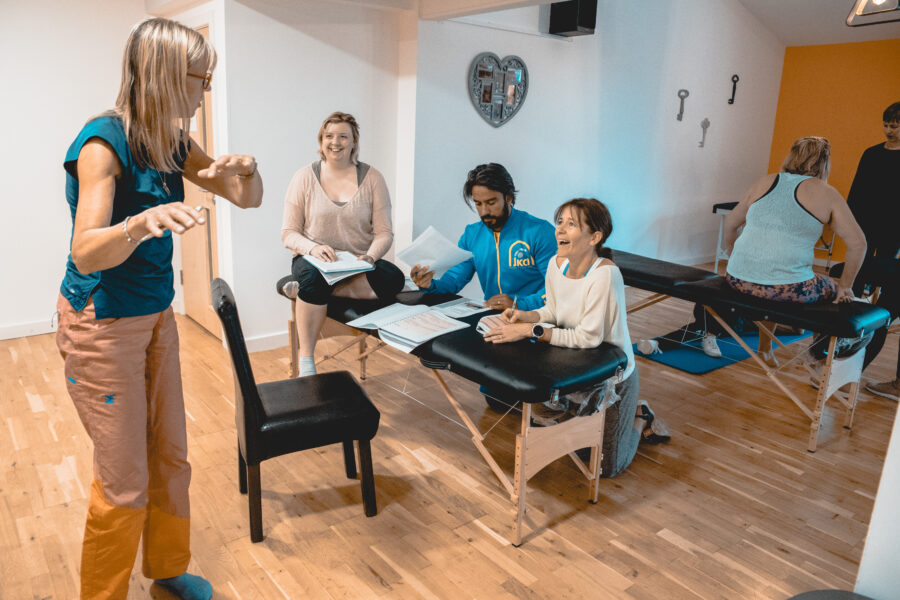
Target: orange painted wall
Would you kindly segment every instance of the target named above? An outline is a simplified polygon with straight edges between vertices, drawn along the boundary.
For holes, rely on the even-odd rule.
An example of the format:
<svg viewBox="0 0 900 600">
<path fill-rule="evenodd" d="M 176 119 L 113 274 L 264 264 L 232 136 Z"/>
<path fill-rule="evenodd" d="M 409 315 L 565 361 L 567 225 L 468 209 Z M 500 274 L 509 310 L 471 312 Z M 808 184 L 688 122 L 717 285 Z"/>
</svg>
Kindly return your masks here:
<svg viewBox="0 0 900 600">
<path fill-rule="evenodd" d="M 778 171 L 794 140 L 802 136 L 817 135 L 827 137 L 832 145 L 832 166 L 829 181 L 846 199 L 862 152 L 868 147 L 883 141 L 882 112 L 889 104 L 900 101 L 900 39 L 881 41 L 786 48 L 768 172 Z M 843 258 L 844 246 L 838 240 L 834 258 Z M 832 235 L 828 231 L 826 241 Z"/>
</svg>

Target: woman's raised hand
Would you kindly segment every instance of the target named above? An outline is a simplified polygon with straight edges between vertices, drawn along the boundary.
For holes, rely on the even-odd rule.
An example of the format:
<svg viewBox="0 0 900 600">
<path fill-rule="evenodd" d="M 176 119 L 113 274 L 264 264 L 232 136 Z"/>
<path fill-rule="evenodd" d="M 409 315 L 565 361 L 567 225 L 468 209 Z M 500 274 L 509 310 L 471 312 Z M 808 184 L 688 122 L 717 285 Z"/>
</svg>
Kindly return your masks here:
<svg viewBox="0 0 900 600">
<path fill-rule="evenodd" d="M 180 235 L 196 225 L 205 222 L 204 213 L 197 207 L 191 207 L 180 201 L 154 206 L 140 213 L 131 219 L 131 224 L 132 231 L 131 236 L 137 239 L 143 239 L 147 237 L 161 237 L 167 229 Z"/>
<path fill-rule="evenodd" d="M 218 157 L 206 168 L 202 169 L 197 172 L 197 176 L 203 179 L 212 179 L 221 175 L 234 175 L 245 178 L 251 177 L 257 171 L 257 164 L 254 156 L 249 155 L 227 154 Z"/>
</svg>

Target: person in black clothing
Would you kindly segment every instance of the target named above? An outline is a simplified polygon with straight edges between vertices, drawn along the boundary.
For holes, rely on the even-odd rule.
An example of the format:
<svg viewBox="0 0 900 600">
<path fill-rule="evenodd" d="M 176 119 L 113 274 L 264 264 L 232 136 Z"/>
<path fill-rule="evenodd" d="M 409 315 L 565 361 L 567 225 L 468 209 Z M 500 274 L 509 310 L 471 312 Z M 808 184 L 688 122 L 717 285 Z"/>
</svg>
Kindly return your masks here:
<svg viewBox="0 0 900 600">
<path fill-rule="evenodd" d="M 898 255 L 900 251 L 900 234 L 897 229 L 900 224 L 900 101 L 890 105 L 883 113 L 883 123 L 886 140 L 865 150 L 860 160 L 848 197 L 848 204 L 866 237 L 867 250 L 863 265 L 856 279 L 854 293 L 860 295 L 866 285 L 882 287 L 876 304 L 889 310 L 893 320 L 900 315 L 900 283 L 898 279 Z M 895 377 L 892 381 L 867 384 L 866 390 L 877 395 L 897 400 L 900 393 L 900 354 Z M 884 345 L 887 334 L 887 326 L 878 330 L 866 350 L 864 368 L 876 357 Z M 839 270 L 843 265 L 837 265 L 832 274 Z"/>
</svg>

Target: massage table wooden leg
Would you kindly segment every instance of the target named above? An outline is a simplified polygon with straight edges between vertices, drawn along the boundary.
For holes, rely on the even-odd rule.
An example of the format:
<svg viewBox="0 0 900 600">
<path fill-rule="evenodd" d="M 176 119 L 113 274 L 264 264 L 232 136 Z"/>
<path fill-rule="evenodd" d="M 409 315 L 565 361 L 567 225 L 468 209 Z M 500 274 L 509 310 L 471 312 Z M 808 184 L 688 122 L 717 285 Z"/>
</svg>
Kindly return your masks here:
<svg viewBox="0 0 900 600">
<path fill-rule="evenodd" d="M 650 296 L 626 307 L 626 314 L 638 311 L 653 305 L 669 298 L 670 296 L 663 294 L 653 294 Z"/>
<path fill-rule="evenodd" d="M 299 339 L 295 317 L 296 313 L 296 299 L 290 299 L 290 317 L 288 325 L 290 345 L 290 377 L 295 378 L 299 376 Z"/>
<path fill-rule="evenodd" d="M 528 430 L 530 429 L 531 413 L 531 404 L 524 403 L 521 422 L 521 432 L 516 439 L 515 464 L 515 472 L 512 498 L 514 505 L 513 538 L 513 545 L 517 547 L 521 545 L 523 524 L 526 510 L 526 501 L 527 479 L 525 468 L 526 464 L 525 456 Z"/>
<path fill-rule="evenodd" d="M 834 351 L 836 344 L 836 337 L 831 337 L 829 343 L 829 347 L 825 364 L 819 384 L 819 388 L 816 399 L 816 404 L 811 419 L 808 449 L 809 452 L 815 452 L 817 448 L 817 441 L 821 426 L 821 419 L 825 404 L 827 400 L 829 384 L 832 377 L 832 364 L 834 361 Z"/>
<path fill-rule="evenodd" d="M 512 479 L 506 475 L 483 442 L 484 437 L 452 393 L 438 370 L 432 369 L 444 394 L 471 434 L 474 445 L 507 492 L 512 503 L 512 544 L 518 546 L 522 543 L 524 523 L 527 510 L 526 499 L 527 481 L 545 466 L 563 456 L 571 454 L 576 464 L 591 483 L 592 502 L 596 502 L 599 494 L 600 456 L 605 419 L 606 402 L 597 413 L 588 416 L 576 417 L 549 427 L 534 427 L 530 426 L 532 409 L 531 404 L 522 403 L 521 429 L 516 439 L 515 462 Z M 576 449 L 592 447 L 590 470 L 573 454 Z"/>
<path fill-rule="evenodd" d="M 366 362 L 368 357 L 366 337 L 365 333 L 358 336 L 359 340 L 359 346 L 358 359 L 360 363 L 359 368 L 360 380 L 366 380 Z"/>
<path fill-rule="evenodd" d="M 817 441 L 821 426 L 822 415 L 827 400 L 833 395 L 847 407 L 844 427 L 849 429 L 852 423 L 858 392 L 858 383 L 861 376 L 864 348 L 850 357 L 834 360 L 834 354 L 837 338 L 831 336 L 825 365 L 820 380 L 815 407 L 811 410 L 777 378 L 776 371 L 771 369 L 711 307 L 704 307 L 759 365 L 770 379 L 804 412 L 811 421 L 808 448 L 808 452 L 816 452 Z M 837 390 L 847 383 L 851 384 L 849 396 L 845 400 Z M 762 334 L 772 335 L 768 329 L 758 324 Z"/>
</svg>

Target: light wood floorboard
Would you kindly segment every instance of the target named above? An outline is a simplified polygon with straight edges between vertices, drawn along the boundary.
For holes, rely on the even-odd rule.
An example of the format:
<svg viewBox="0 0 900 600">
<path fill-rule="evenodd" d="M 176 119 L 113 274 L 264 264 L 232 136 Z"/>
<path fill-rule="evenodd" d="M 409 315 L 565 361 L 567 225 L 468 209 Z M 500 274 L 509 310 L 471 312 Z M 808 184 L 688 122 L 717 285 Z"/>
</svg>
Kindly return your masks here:
<svg viewBox="0 0 900 600">
<path fill-rule="evenodd" d="M 188 319 L 179 317 L 192 483 L 192 570 L 212 580 L 218 598 L 380 598 L 468 598 L 781 599 L 818 587 L 852 590 L 897 404 L 862 392 L 853 431 L 844 430 L 838 405 L 827 408 L 817 453 L 806 452 L 807 419 L 747 362 L 695 377 L 639 358 L 641 392 L 673 432 L 670 444 L 641 447 L 631 467 L 619 477 L 602 481 L 599 504 L 589 505 L 587 483 L 568 458 L 554 462 L 529 482 L 529 521 L 525 545 L 510 546 L 511 505 L 456 418 L 429 372 L 408 356 L 388 348 L 370 358 L 365 388 L 382 413 L 380 430 L 372 445 L 379 515 L 364 517 L 358 481 L 345 479 L 340 445 L 269 460 L 262 465 L 264 543 L 250 544 L 246 498 L 238 494 L 231 369 L 220 343 Z M 69 400 L 53 334 L 0 341 L 0 599 L 77 598 L 80 545 L 90 479 L 92 447 Z M 689 320 L 689 304 L 669 299 L 630 318 L 633 339 L 662 334 Z M 447 382 L 484 431 L 494 425 L 498 416 L 486 409 L 476 386 L 451 374 Z M 485 441 L 507 473 L 512 469 L 517 418 L 510 415 L 496 426 Z M 253 354 L 257 381 L 282 379 L 288 372 L 288 348 Z M 883 352 L 864 377 L 883 381 L 892 376 L 898 336 L 891 335 Z M 151 588 L 136 568 L 128 598 L 148 598 Z M 810 401 L 814 394 L 798 371 L 788 385 Z M 322 370 L 357 369 L 348 357 L 323 363 Z M 319 345 L 322 353 L 345 338 L 331 338 Z M 630 301 L 643 293 L 628 289 Z"/>
</svg>

